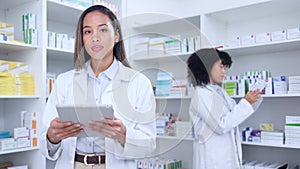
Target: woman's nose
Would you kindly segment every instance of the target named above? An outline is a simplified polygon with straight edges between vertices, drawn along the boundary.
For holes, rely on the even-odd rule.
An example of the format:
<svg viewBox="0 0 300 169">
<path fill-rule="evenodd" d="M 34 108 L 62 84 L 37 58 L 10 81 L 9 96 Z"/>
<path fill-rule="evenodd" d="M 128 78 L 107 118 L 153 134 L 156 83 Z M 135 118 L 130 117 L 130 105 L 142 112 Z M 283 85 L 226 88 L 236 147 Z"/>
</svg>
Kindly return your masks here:
<svg viewBox="0 0 300 169">
<path fill-rule="evenodd" d="M 100 41 L 101 38 L 100 37 L 98 32 L 97 31 L 93 34 L 92 39 L 92 41 L 95 42 Z"/>
</svg>

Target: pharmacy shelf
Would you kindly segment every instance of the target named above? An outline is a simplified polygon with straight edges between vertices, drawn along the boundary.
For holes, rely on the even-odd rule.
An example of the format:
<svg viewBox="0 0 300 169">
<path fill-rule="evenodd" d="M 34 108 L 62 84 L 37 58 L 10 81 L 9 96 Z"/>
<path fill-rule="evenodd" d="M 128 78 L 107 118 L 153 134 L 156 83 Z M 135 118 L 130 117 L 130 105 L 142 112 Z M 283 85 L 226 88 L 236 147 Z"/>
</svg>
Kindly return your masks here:
<svg viewBox="0 0 300 169">
<path fill-rule="evenodd" d="M 300 44 L 300 39 L 295 39 L 293 40 L 288 40 L 277 42 L 272 42 L 261 44 L 257 44 L 251 45 L 232 48 L 220 48 L 219 50 L 225 51 L 229 53 L 229 54 L 233 56 L 250 55 L 260 54 L 269 53 L 270 51 L 275 52 L 282 52 L 287 51 L 300 50 L 299 48 Z M 137 57 L 133 60 L 135 61 L 158 62 L 174 62 L 179 60 L 179 59 L 185 62 L 187 59 L 193 52 L 189 52 L 187 53 L 176 53 L 168 55 L 160 55 L 141 57 Z"/>
<path fill-rule="evenodd" d="M 20 152 L 31 151 L 40 149 L 37 147 L 29 147 L 27 148 L 20 148 L 12 150 L 10 150 L 0 151 L 0 155 L 5 154 L 15 153 Z"/>
<path fill-rule="evenodd" d="M 232 23 L 241 22 L 247 20 L 254 20 L 260 18 L 268 17 L 276 15 L 278 15 L 278 14 L 280 10 L 280 14 L 288 13 L 294 11 L 298 12 L 299 10 L 300 1 L 298 0 L 289 0 L 288 3 L 294 5 L 288 5 L 287 6 L 286 1 L 274 0 L 261 0 L 261 2 L 256 3 L 242 7 L 232 8 L 224 10 L 213 12 L 208 13 L 205 15 L 212 17 L 217 20 L 220 21 L 227 23 Z"/>
<path fill-rule="evenodd" d="M 21 96 L 9 95 L 11 96 L 4 95 L 0 95 L 0 99 L 36 99 L 40 98 L 40 96 L 36 96 L 28 95 L 29 96 L 25 95 Z"/>
<path fill-rule="evenodd" d="M 191 99 L 191 96 L 157 96 L 154 98 L 158 100 L 162 100 L 167 99 L 165 100 L 170 99 Z"/>
<path fill-rule="evenodd" d="M 50 20 L 66 24 L 76 25 L 80 15 L 83 12 L 84 8 L 82 7 L 76 6 L 72 6 L 68 4 L 58 1 L 52 0 L 48 0 L 47 3 L 47 14 L 48 20 Z M 71 18 L 78 18 L 76 19 L 69 19 Z"/>
<path fill-rule="evenodd" d="M 34 50 L 38 48 L 38 46 L 35 46 L 23 43 L 17 43 L 6 41 L 0 41 L 0 53 L 3 54 L 7 54 L 13 52 L 28 50 Z"/>
<path fill-rule="evenodd" d="M 74 55 L 74 51 L 72 51 L 64 49 L 53 48 L 47 47 L 47 57 L 55 60 L 72 60 Z"/>
<path fill-rule="evenodd" d="M 220 50 L 226 51 L 227 52 L 231 55 L 233 56 L 250 55 L 261 54 L 268 53 L 271 51 L 275 53 L 276 52 L 281 52 L 288 51 L 299 50 L 300 43 L 300 39 L 294 39 L 292 40 L 288 40 L 276 42 L 271 42 L 260 44 L 256 44 L 238 47 L 230 48 L 221 48 Z"/>
<path fill-rule="evenodd" d="M 270 147 L 285 148 L 300 149 L 300 145 L 298 146 L 293 145 L 277 144 L 260 143 L 252 142 L 244 142 L 243 140 L 242 144 L 245 145 L 261 146 Z"/>
<path fill-rule="evenodd" d="M 193 138 L 184 138 L 173 136 L 158 136 L 155 138 L 160 139 L 175 140 L 181 140 L 188 141 L 192 141 L 195 139 Z"/>
<path fill-rule="evenodd" d="M 3 10 L 16 7 L 17 6 L 30 2 L 35 0 L 16 0 L 18 1 L 14 0 L 9 0 L 11 1 L 2 1 L 0 7 L 1 10 Z"/>
<path fill-rule="evenodd" d="M 142 57 L 137 57 L 133 59 L 134 61 L 143 62 L 176 62 L 181 61 L 185 63 L 185 62 L 187 59 L 193 52 L 189 52 L 187 53 L 175 53 L 167 55 L 158 55 Z"/>
<path fill-rule="evenodd" d="M 261 95 L 261 97 L 266 98 L 283 98 L 296 97 L 300 97 L 300 93 L 298 94 L 280 94 L 266 95 Z M 236 96 L 232 96 L 232 98 L 244 98 L 242 97 Z"/>
</svg>

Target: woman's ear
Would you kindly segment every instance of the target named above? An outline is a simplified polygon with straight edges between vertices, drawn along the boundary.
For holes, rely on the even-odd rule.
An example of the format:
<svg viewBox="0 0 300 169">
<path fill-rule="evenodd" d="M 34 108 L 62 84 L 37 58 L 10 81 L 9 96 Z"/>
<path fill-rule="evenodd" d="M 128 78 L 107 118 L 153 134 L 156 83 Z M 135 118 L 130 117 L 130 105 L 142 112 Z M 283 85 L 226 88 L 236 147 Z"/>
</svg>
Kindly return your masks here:
<svg viewBox="0 0 300 169">
<path fill-rule="evenodd" d="M 117 43 L 119 42 L 119 34 L 118 30 L 116 30 L 115 35 L 115 37 L 114 42 Z"/>
</svg>

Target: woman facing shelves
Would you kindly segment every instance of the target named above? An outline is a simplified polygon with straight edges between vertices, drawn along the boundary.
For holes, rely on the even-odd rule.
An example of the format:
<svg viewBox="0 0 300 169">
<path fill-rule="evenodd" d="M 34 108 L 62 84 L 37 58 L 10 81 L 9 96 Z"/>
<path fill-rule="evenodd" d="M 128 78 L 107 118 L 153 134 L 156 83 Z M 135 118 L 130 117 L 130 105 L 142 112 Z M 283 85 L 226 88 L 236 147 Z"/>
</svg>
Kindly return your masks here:
<svg viewBox="0 0 300 169">
<path fill-rule="evenodd" d="M 261 90 L 249 91 L 241 101 L 237 104 L 220 86 L 220 85 L 226 73 L 227 68 L 231 67 L 232 61 L 228 53 L 211 48 L 201 49 L 192 54 L 187 60 L 189 81 L 196 89 L 191 101 L 189 112 L 194 125 L 194 133 L 195 137 L 194 144 L 194 168 L 199 169 L 217 169 L 221 168 L 228 169 L 240 169 L 242 166 L 242 160 L 241 143 L 239 135 L 238 125 L 248 118 L 252 114 L 253 114 L 262 101 L 260 94 Z"/>
</svg>

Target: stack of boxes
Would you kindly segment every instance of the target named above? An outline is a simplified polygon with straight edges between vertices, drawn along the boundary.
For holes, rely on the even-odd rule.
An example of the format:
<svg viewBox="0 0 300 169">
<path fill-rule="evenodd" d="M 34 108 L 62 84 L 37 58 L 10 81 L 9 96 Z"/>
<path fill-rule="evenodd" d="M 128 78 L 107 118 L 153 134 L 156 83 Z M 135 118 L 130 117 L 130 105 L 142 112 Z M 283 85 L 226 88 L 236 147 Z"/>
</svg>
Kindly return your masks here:
<svg viewBox="0 0 300 169">
<path fill-rule="evenodd" d="M 178 160 L 167 159 L 159 158 L 149 158 L 151 159 L 136 160 L 136 163 L 137 169 L 177 169 L 182 168 L 182 161 Z"/>
<path fill-rule="evenodd" d="M 300 116 L 286 116 L 285 129 L 285 144 L 288 145 L 296 146 L 300 146 Z"/>
<path fill-rule="evenodd" d="M 272 76 L 273 84 L 273 94 L 287 94 L 287 81 L 286 76 L 274 76 L 273 78 Z"/>
<path fill-rule="evenodd" d="M 287 80 L 287 76 L 275 76 L 271 77 L 270 72 L 266 71 L 255 71 L 251 72 L 245 72 L 243 76 L 237 76 L 239 75 L 231 76 L 226 76 L 223 82 L 223 87 L 230 96 L 235 96 L 242 97 L 246 94 L 248 90 L 254 90 L 258 87 L 260 86 L 264 86 L 264 90 L 262 90 L 261 94 L 268 95 L 276 94 L 277 95 L 281 95 L 286 94 L 288 93 L 292 94 L 296 93 L 300 93 L 300 78 L 297 76 L 292 76 L 288 77 L 289 79 L 289 83 Z M 289 88 L 289 92 L 288 91 L 288 86 Z"/>
<path fill-rule="evenodd" d="M 36 28 L 37 23 L 36 20 L 36 15 L 32 13 L 28 13 L 24 15 L 22 15 L 22 23 L 23 39 L 25 43 L 33 45 L 38 45 L 38 30 Z"/>
<path fill-rule="evenodd" d="M 149 55 L 148 51 L 150 50 L 148 50 L 149 46 L 149 41 L 150 39 L 146 37 L 138 37 L 140 38 L 135 38 L 133 44 L 134 42 L 134 46 L 132 50 L 135 53 L 133 54 L 137 54 L 144 57 L 145 56 Z"/>
<path fill-rule="evenodd" d="M 56 0 L 54 1 L 62 2 L 69 5 L 76 7 L 79 7 L 77 6 L 84 8 L 86 8 L 94 4 L 99 4 L 105 6 L 111 10 L 117 17 L 118 15 L 118 11 L 117 6 L 112 3 L 108 2 L 110 1 L 102 0 Z"/>
<path fill-rule="evenodd" d="M 37 125 L 37 114 L 36 112 L 32 112 L 22 111 L 21 114 L 21 127 L 14 128 L 14 137 L 12 138 L 6 138 L 0 139 L 0 151 L 12 150 L 20 148 L 33 147 L 37 147 L 38 145 Z"/>
<path fill-rule="evenodd" d="M 50 94 L 52 90 L 54 83 L 56 79 L 56 74 L 54 73 L 49 73 L 48 71 L 46 81 L 46 96 L 47 98 Z"/>
<path fill-rule="evenodd" d="M 261 131 L 261 143 L 272 144 L 282 145 L 284 142 L 284 135 L 282 131 Z"/>
<path fill-rule="evenodd" d="M 159 72 L 157 73 L 156 88 L 156 96 L 169 96 L 170 94 L 170 89 L 172 81 L 172 73 L 163 72 Z"/>
<path fill-rule="evenodd" d="M 0 22 L 0 41 L 9 41 L 14 40 L 14 26 L 12 24 L 4 22 Z"/>
<path fill-rule="evenodd" d="M 166 115 L 162 115 L 158 117 L 157 116 L 156 123 L 156 132 L 157 136 L 164 136 L 166 132 L 165 131 L 165 127 L 169 120 L 169 117 Z"/>
<path fill-rule="evenodd" d="M 288 79 L 288 94 L 299 94 L 300 92 L 300 76 L 289 76 Z"/>
<path fill-rule="evenodd" d="M 143 54 L 155 57 L 155 56 L 159 55 L 174 54 L 193 52 L 199 49 L 200 49 L 200 42 L 201 44 L 200 36 L 196 36 L 183 38 L 182 39 L 180 35 L 175 35 L 171 37 L 165 37 L 161 36 L 153 38 L 143 38 L 139 37 L 135 39 L 133 50 L 135 53 L 143 51 L 142 55 Z"/>
<path fill-rule="evenodd" d="M 182 47 L 180 40 L 180 36 L 176 35 L 178 36 L 172 37 L 166 37 L 165 40 L 165 53 L 168 54 L 178 53 L 182 52 L 182 50 L 181 45 Z"/>
<path fill-rule="evenodd" d="M 186 87 L 187 81 L 188 80 L 183 79 L 179 80 L 181 79 L 175 80 L 176 79 L 172 80 L 172 82 L 170 90 L 170 96 L 177 97 L 187 96 L 188 95 L 187 90 L 187 85 Z"/>
<path fill-rule="evenodd" d="M 176 121 L 175 123 L 176 133 L 176 137 L 183 138 L 193 138 L 193 131 L 192 129 L 193 127 L 191 122 L 180 121 Z"/>
<path fill-rule="evenodd" d="M 68 35 L 63 33 L 59 33 L 48 31 L 48 47 L 53 48 L 61 49 L 65 49 L 70 51 L 74 51 L 75 38 L 73 37 L 68 37 Z"/>
<path fill-rule="evenodd" d="M 28 73 L 28 69 L 29 69 L 27 64 L 22 62 L 14 62 L 10 61 L 0 60 L 0 95 L 34 95 L 35 93 L 34 77 L 33 75 Z"/>
<path fill-rule="evenodd" d="M 149 39 L 149 52 L 148 52 L 150 56 L 163 55 L 165 54 L 165 38 L 163 37 L 156 37 L 158 38 L 153 38 Z"/>
<path fill-rule="evenodd" d="M 287 29 L 278 30 L 271 32 L 266 32 L 254 34 L 250 34 L 239 37 L 240 36 L 236 37 L 230 38 L 225 45 L 227 47 L 233 48 L 237 47 L 246 46 L 257 44 L 267 43 L 279 41 L 290 40 L 295 39 L 299 39 L 300 37 L 300 28 L 294 28 L 285 30 Z"/>
</svg>

